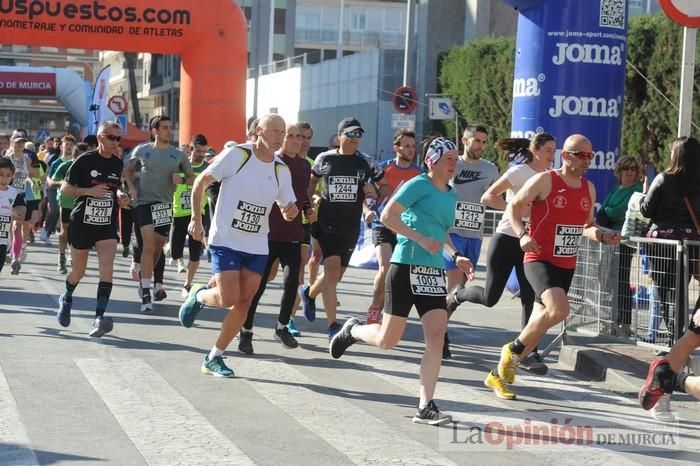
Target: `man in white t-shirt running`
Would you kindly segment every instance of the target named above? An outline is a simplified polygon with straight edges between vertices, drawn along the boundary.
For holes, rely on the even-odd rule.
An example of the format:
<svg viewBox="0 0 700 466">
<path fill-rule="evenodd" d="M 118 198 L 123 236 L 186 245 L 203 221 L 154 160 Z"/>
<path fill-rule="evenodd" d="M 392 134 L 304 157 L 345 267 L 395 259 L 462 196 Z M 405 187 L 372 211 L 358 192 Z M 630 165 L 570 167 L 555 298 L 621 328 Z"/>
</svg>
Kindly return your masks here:
<svg viewBox="0 0 700 466">
<path fill-rule="evenodd" d="M 179 312 L 180 323 L 185 327 L 191 327 L 197 315 L 205 305 L 229 308 L 216 343 L 204 360 L 201 369 L 203 373 L 221 377 L 233 377 L 234 373 L 223 361 L 222 355 L 242 327 L 266 266 L 268 253 L 268 215 L 276 202 L 285 221 L 292 221 L 298 214 L 289 169 L 275 153 L 280 149 L 286 130 L 285 122 L 280 116 L 271 114 L 260 118 L 255 130 L 257 138 L 254 142 L 225 148 L 205 171 L 197 177 L 192 190 L 192 217 L 188 230 L 193 239 L 202 241 L 204 234 L 201 203 L 205 188 L 214 181 L 221 182 L 219 198 L 212 222 L 208 241 L 215 286 L 208 289 L 201 285 L 194 285 Z"/>
</svg>

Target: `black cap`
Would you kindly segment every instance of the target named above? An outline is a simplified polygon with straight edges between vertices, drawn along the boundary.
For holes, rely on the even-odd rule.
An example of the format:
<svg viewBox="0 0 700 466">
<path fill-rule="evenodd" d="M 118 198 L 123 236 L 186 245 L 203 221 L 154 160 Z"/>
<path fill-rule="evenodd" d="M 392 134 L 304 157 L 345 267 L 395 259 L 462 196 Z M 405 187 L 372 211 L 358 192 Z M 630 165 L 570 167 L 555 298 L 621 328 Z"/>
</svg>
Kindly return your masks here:
<svg viewBox="0 0 700 466">
<path fill-rule="evenodd" d="M 350 131 L 358 129 L 364 133 L 364 129 L 362 127 L 361 123 L 356 119 L 352 117 L 347 117 L 340 122 L 338 126 L 338 133 L 341 133 L 345 131 Z"/>
</svg>

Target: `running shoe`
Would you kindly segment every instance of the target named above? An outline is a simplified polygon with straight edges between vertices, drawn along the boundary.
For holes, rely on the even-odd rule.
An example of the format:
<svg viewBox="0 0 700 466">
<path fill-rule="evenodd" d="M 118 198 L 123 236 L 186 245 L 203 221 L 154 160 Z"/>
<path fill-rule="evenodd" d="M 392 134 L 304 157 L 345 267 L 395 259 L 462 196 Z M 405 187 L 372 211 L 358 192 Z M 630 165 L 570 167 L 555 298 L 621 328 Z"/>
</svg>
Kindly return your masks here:
<svg viewBox="0 0 700 466">
<path fill-rule="evenodd" d="M 153 312 L 153 308 L 151 296 L 150 292 L 146 291 L 147 292 L 144 292 L 142 296 L 141 313 L 146 314 L 150 314 Z"/>
<path fill-rule="evenodd" d="M 490 371 L 487 377 L 484 382 L 484 385 L 489 388 L 491 388 L 497 397 L 508 400 L 512 400 L 516 399 L 516 393 L 509 389 L 507 384 L 505 380 L 504 380 L 492 371 Z"/>
<path fill-rule="evenodd" d="M 650 411 L 652 417 L 657 420 L 664 422 L 672 422 L 676 421 L 676 417 L 671 411 L 671 395 L 665 394 L 659 398 L 656 404 Z"/>
<path fill-rule="evenodd" d="M 654 407 L 657 403 L 665 394 L 669 394 L 673 391 L 672 382 L 673 372 L 667 359 L 657 359 L 650 365 L 647 377 L 644 385 L 639 393 L 639 402 L 643 409 L 648 410 Z"/>
<path fill-rule="evenodd" d="M 366 322 L 367 325 L 375 324 L 379 324 L 380 323 L 379 318 L 381 313 L 381 309 L 377 306 L 370 306 L 368 309 L 367 313 Z"/>
<path fill-rule="evenodd" d="M 548 366 L 544 362 L 544 360 L 538 352 L 534 351 L 521 361 L 519 367 L 527 371 L 537 375 L 545 375 L 548 371 Z"/>
<path fill-rule="evenodd" d="M 452 421 L 452 417 L 449 415 L 441 412 L 432 399 L 423 409 L 418 409 L 412 420 L 415 423 L 426 424 L 435 426 L 439 426 L 448 423 Z"/>
<path fill-rule="evenodd" d="M 162 301 L 167 298 L 167 294 L 163 285 L 159 283 L 157 283 L 155 287 L 155 292 L 153 296 L 153 301 L 156 302 Z"/>
<path fill-rule="evenodd" d="M 59 260 L 57 268 L 57 272 L 61 274 L 66 274 L 68 273 L 66 263 L 66 256 L 64 255 L 59 255 Z"/>
<path fill-rule="evenodd" d="M 293 337 L 297 337 L 301 336 L 301 333 L 299 329 L 295 326 L 294 319 L 292 318 L 291 317 L 287 326 L 289 332 Z"/>
<path fill-rule="evenodd" d="M 14 275 L 18 275 L 21 269 L 21 265 L 20 261 L 16 260 L 13 260 L 11 264 L 11 274 Z"/>
<path fill-rule="evenodd" d="M 59 298 L 59 307 L 56 315 L 58 323 L 63 327 L 68 327 L 71 321 L 71 317 L 72 299 L 68 299 L 62 294 Z"/>
<path fill-rule="evenodd" d="M 181 297 L 183 298 L 187 298 L 188 295 L 192 285 L 190 284 L 185 284 L 187 285 L 183 285 L 181 292 Z"/>
<path fill-rule="evenodd" d="M 132 277 L 133 281 L 140 282 L 140 264 L 138 263 L 132 262 L 130 266 L 130 273 Z"/>
<path fill-rule="evenodd" d="M 453 290 L 448 293 L 446 300 L 446 309 L 450 315 L 456 310 L 461 303 L 457 299 L 457 294 L 466 287 L 462 284 L 457 284 L 453 289 Z"/>
<path fill-rule="evenodd" d="M 245 332 L 241 331 L 239 334 L 239 343 L 238 348 L 241 353 L 248 355 L 254 354 L 254 349 L 252 344 L 253 336 L 253 332 Z"/>
<path fill-rule="evenodd" d="M 315 321 L 316 315 L 316 310 L 315 299 L 310 297 L 308 294 L 310 287 L 309 285 L 301 284 L 298 289 L 298 293 L 302 303 L 303 307 L 304 314 L 307 320 L 311 322 Z"/>
<path fill-rule="evenodd" d="M 187 269 L 183 258 L 181 258 L 176 261 L 177 263 L 177 271 L 178 273 L 182 273 L 186 272 Z"/>
<path fill-rule="evenodd" d="M 337 323 L 331 324 L 338 326 L 339 330 L 330 338 L 329 352 L 334 359 L 339 359 L 350 346 L 358 341 L 351 335 L 352 328 L 362 323 L 356 318 L 352 317 L 346 321 L 341 328 Z M 329 335 L 330 333 L 330 327 L 329 329 Z"/>
<path fill-rule="evenodd" d="M 196 300 L 196 296 L 199 291 L 206 289 L 206 287 L 202 285 L 193 285 L 187 298 L 180 308 L 179 313 L 179 320 L 182 326 L 188 328 L 192 327 L 197 315 L 202 309 L 204 305 Z"/>
<path fill-rule="evenodd" d="M 113 321 L 110 317 L 100 316 L 96 317 L 91 330 L 88 335 L 91 337 L 98 338 L 109 332 L 113 330 Z"/>
<path fill-rule="evenodd" d="M 294 349 L 298 347 L 298 343 L 296 339 L 292 336 L 287 327 L 286 326 L 281 329 L 275 329 L 273 336 L 274 339 L 280 341 L 283 347 L 290 349 Z"/>
<path fill-rule="evenodd" d="M 336 322 L 333 322 L 328 328 L 328 335 L 329 343 L 333 336 L 335 335 L 339 332 L 342 327 L 341 325 Z"/>
<path fill-rule="evenodd" d="M 208 355 L 206 355 L 201 367 L 201 372 L 208 375 L 212 375 L 216 377 L 223 377 L 230 378 L 234 377 L 234 372 L 225 364 L 222 356 L 217 356 L 210 360 Z"/>
<path fill-rule="evenodd" d="M 51 245 L 51 243 L 49 235 L 47 230 L 43 228 L 41 230 L 40 236 L 40 240 L 46 245 Z"/>
<path fill-rule="evenodd" d="M 448 360 L 452 359 L 452 354 L 450 350 L 450 343 L 449 339 L 448 334 L 446 331 L 444 337 L 444 342 L 442 352 L 442 359 L 444 360 Z"/>
<path fill-rule="evenodd" d="M 519 360 L 517 356 L 510 350 L 510 343 L 507 343 L 502 347 L 500 359 L 498 366 L 498 375 L 505 383 L 510 384 L 514 383 L 516 370 Z"/>
</svg>

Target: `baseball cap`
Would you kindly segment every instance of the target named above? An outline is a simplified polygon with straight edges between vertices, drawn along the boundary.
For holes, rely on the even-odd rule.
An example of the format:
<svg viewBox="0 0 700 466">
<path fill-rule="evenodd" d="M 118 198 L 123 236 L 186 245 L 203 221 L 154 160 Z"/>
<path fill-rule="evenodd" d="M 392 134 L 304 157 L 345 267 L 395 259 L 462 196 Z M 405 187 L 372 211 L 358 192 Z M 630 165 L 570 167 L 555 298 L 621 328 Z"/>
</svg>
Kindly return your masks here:
<svg viewBox="0 0 700 466">
<path fill-rule="evenodd" d="M 341 133 L 345 131 L 359 130 L 364 133 L 364 129 L 362 127 L 361 123 L 356 119 L 352 117 L 347 117 L 340 122 L 338 126 L 338 132 Z"/>
</svg>

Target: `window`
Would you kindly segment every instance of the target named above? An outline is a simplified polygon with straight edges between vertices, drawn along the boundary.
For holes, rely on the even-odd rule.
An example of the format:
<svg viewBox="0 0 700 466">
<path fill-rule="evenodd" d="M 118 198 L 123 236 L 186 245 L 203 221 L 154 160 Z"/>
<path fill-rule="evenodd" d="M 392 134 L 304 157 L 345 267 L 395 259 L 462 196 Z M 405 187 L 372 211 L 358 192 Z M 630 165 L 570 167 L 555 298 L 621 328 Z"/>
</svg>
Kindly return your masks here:
<svg viewBox="0 0 700 466">
<path fill-rule="evenodd" d="M 31 51 L 29 46 L 19 45 L 12 45 L 12 52 L 17 53 L 23 53 Z"/>
<path fill-rule="evenodd" d="M 296 23 L 297 28 L 302 29 L 320 29 L 321 18 L 320 14 L 316 13 L 299 13 L 296 19 Z"/>
<path fill-rule="evenodd" d="M 7 122 L 6 127 L 11 128 L 26 128 L 30 127 L 30 117 L 29 112 L 6 111 L 8 112 L 1 112 L 7 114 L 3 116 L 0 112 L 0 120 L 6 120 Z"/>
<path fill-rule="evenodd" d="M 362 31 L 366 30 L 366 22 L 367 18 L 366 11 L 362 10 L 355 10 L 353 9 L 351 17 L 351 22 L 350 29 L 353 30 Z"/>
<path fill-rule="evenodd" d="M 59 49 L 55 47 L 47 47 L 44 46 L 40 47 L 40 52 L 53 53 L 58 53 Z"/>
<path fill-rule="evenodd" d="M 384 32 L 401 32 L 403 28 L 402 13 L 400 10 L 394 9 L 386 9 L 384 19 Z"/>
<path fill-rule="evenodd" d="M 68 54 L 77 54 L 84 55 L 86 51 L 85 49 L 68 48 L 67 51 Z"/>
</svg>

